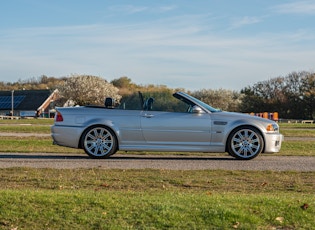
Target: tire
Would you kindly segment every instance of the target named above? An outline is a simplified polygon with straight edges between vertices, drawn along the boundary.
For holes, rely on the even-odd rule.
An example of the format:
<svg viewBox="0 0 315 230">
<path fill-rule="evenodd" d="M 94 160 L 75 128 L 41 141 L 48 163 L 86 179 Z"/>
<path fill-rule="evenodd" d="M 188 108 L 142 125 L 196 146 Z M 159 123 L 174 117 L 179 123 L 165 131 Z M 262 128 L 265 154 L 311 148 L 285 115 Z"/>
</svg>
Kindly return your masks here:
<svg viewBox="0 0 315 230">
<path fill-rule="evenodd" d="M 99 126 L 95 127 L 92 127 L 86 130 L 82 136 L 81 142 L 84 150 L 90 157 L 95 158 L 108 158 L 109 156 L 114 154 L 117 150 L 117 140 L 115 135 L 111 129 L 105 127 Z"/>
<path fill-rule="evenodd" d="M 227 144 L 229 154 L 237 159 L 244 160 L 249 160 L 254 158 L 258 156 L 262 151 L 264 146 L 264 142 L 262 136 L 258 130 L 256 128 L 243 126 L 245 127 L 240 127 L 233 131 L 229 136 Z"/>
</svg>

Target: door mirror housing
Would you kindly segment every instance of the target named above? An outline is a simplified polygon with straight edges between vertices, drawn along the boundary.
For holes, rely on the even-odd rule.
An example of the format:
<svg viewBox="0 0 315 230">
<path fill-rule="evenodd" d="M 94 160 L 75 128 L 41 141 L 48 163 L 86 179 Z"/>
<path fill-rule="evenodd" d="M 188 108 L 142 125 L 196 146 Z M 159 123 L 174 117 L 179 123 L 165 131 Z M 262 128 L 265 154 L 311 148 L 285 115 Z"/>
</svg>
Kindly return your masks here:
<svg viewBox="0 0 315 230">
<path fill-rule="evenodd" d="M 192 112 L 192 113 L 199 114 L 204 113 L 204 112 L 200 107 L 195 105 L 194 107 L 193 105 Z"/>
</svg>

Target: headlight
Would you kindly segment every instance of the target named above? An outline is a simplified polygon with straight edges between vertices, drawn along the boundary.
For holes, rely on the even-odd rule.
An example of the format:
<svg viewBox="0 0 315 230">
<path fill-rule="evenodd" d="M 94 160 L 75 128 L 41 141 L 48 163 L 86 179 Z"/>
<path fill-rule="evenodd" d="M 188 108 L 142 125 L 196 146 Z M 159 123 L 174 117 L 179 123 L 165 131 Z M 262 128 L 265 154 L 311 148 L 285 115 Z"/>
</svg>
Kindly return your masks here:
<svg viewBox="0 0 315 230">
<path fill-rule="evenodd" d="M 279 127 L 278 124 L 274 123 L 270 124 L 268 124 L 266 128 L 267 131 L 272 132 L 278 132 L 279 131 Z"/>
</svg>

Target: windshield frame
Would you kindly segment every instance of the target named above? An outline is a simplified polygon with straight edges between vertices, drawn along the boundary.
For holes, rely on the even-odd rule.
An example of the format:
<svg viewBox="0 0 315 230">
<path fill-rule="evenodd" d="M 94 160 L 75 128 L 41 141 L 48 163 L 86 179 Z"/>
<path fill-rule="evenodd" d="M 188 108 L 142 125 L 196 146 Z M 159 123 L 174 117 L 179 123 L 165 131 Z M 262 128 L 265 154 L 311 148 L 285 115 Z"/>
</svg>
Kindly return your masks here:
<svg viewBox="0 0 315 230">
<path fill-rule="evenodd" d="M 187 94 L 183 92 L 176 92 L 176 93 L 172 95 L 178 99 L 183 98 L 192 102 L 196 105 L 200 106 L 203 109 L 211 113 L 220 112 L 221 112 L 221 110 L 213 108 L 213 107 L 192 96 Z"/>
</svg>

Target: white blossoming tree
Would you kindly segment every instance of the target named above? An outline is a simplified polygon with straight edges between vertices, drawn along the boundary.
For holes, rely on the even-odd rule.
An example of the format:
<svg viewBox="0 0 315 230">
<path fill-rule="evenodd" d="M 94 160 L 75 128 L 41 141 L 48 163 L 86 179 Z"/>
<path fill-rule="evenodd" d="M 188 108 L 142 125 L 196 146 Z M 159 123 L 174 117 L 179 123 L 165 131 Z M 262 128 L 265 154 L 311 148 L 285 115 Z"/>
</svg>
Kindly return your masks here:
<svg viewBox="0 0 315 230">
<path fill-rule="evenodd" d="M 100 77 L 87 75 L 72 75 L 68 78 L 67 78 L 63 84 L 57 87 L 60 96 L 66 100 L 71 101 L 73 105 L 103 105 L 106 97 L 110 97 L 114 98 L 117 103 L 122 98 L 118 93 L 119 89 L 114 86 L 110 83 Z"/>
</svg>

